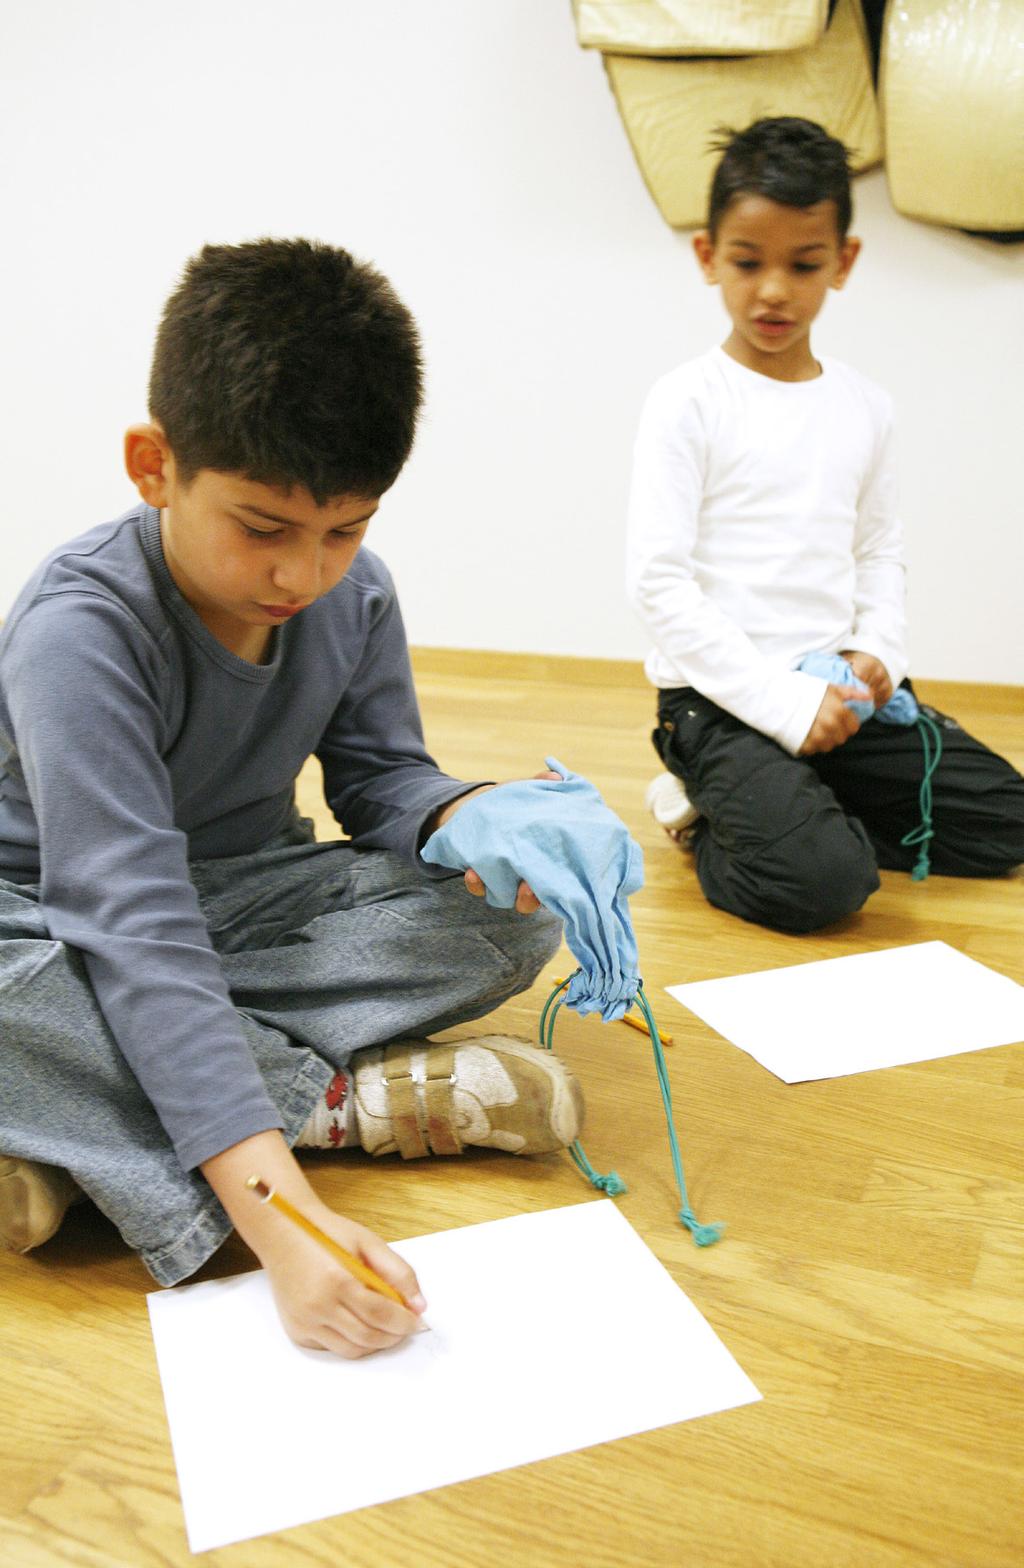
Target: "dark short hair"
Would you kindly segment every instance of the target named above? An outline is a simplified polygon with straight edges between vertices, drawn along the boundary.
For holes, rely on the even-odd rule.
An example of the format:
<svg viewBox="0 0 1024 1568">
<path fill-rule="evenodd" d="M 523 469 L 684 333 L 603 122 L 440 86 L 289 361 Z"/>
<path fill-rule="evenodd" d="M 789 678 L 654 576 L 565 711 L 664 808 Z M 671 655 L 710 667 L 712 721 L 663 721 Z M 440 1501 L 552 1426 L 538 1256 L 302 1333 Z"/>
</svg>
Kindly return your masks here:
<svg viewBox="0 0 1024 1568">
<path fill-rule="evenodd" d="M 423 390 L 419 336 L 413 317 L 380 272 L 341 249 L 305 239 L 266 239 L 235 245 L 207 245 L 187 263 L 181 281 L 166 303 L 158 332 L 149 385 L 150 416 L 162 426 L 183 479 L 187 483 L 203 468 L 232 472 L 281 488 L 306 487 L 319 506 L 338 496 L 378 497 L 395 481 L 411 449 Z"/>
<path fill-rule="evenodd" d="M 849 150 L 815 122 L 796 117 L 762 118 L 740 132 L 722 127 L 710 147 L 723 153 L 713 175 L 709 203 L 708 228 L 713 240 L 720 221 L 731 202 L 741 195 L 760 195 L 780 203 L 803 208 L 828 199 L 835 201 L 839 239 L 844 241 L 852 218 Z"/>
</svg>

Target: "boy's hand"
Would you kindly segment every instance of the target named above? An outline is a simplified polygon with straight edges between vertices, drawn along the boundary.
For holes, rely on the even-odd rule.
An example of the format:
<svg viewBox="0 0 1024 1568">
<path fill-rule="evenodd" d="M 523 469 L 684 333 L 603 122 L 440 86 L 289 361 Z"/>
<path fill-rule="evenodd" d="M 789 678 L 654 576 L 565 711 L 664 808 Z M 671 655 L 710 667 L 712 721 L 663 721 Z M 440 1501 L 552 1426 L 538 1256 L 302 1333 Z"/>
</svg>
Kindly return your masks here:
<svg viewBox="0 0 1024 1568">
<path fill-rule="evenodd" d="M 300 1345 L 327 1350 L 351 1360 L 394 1345 L 418 1330 L 425 1305 L 414 1271 L 375 1234 L 331 1210 L 316 1195 L 279 1130 L 268 1130 L 243 1140 L 203 1163 L 201 1169 L 238 1231 L 267 1271 L 281 1320 L 289 1336 Z M 365 1261 L 409 1302 L 410 1311 L 359 1282 L 315 1240 L 308 1236 L 268 1203 L 261 1202 L 245 1184 L 254 1173 L 277 1189 L 320 1228 L 351 1253 Z"/>
<path fill-rule="evenodd" d="M 261 1260 L 268 1274 L 281 1321 L 290 1337 L 301 1346 L 329 1351 L 346 1359 L 357 1359 L 378 1350 L 391 1348 L 421 1328 L 419 1316 L 359 1282 L 319 1244 L 278 1215 L 281 1222 L 276 1236 L 264 1243 Z M 365 1262 L 420 1311 L 424 1305 L 413 1270 L 375 1234 L 318 1203 L 305 1202 L 302 1210 L 325 1232 Z"/>
<path fill-rule="evenodd" d="M 843 686 L 831 682 L 827 687 L 813 724 L 797 755 L 808 755 L 828 752 L 840 746 L 860 729 L 860 721 L 847 704 L 849 698 L 855 696 L 866 698 L 870 695 L 869 691 L 848 685 Z"/>
<path fill-rule="evenodd" d="M 885 705 L 893 694 L 893 685 L 885 667 L 879 659 L 867 653 L 856 650 L 844 650 L 841 655 L 850 665 L 857 677 L 869 690 L 876 709 Z"/>
<path fill-rule="evenodd" d="M 531 914 L 542 906 L 527 882 L 520 882 L 514 907 L 521 914 Z M 473 791 L 452 802 L 438 813 L 430 828 L 431 832 L 442 826 L 468 800 L 494 786 L 488 785 L 479 790 Z M 468 869 L 464 876 L 464 882 L 470 893 L 477 897 L 485 897 L 486 885 L 474 870 Z M 561 775 L 545 768 L 531 777 L 560 781 Z"/>
<path fill-rule="evenodd" d="M 514 908 L 519 914 L 531 914 L 541 907 L 539 900 L 525 881 L 521 881 L 517 893 Z M 483 897 L 487 894 L 485 884 L 474 870 L 470 869 L 464 874 L 464 882 L 470 893 L 477 897 Z"/>
</svg>

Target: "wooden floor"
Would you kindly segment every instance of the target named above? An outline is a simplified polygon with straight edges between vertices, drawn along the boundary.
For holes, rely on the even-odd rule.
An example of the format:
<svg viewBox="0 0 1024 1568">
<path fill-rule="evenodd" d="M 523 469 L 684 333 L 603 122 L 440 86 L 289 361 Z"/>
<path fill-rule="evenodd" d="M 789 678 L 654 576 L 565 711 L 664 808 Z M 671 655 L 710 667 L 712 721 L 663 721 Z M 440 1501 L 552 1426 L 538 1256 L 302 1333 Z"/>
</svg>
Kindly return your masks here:
<svg viewBox="0 0 1024 1568">
<path fill-rule="evenodd" d="M 630 1183 L 620 1207 L 759 1386 L 763 1403 L 210 1553 L 208 1562 L 247 1568 L 487 1568 L 503 1562 L 529 1568 L 993 1568 L 1024 1563 L 1024 1158 L 1024 1045 L 827 1082 L 785 1086 L 664 995 L 666 984 L 937 938 L 1024 982 L 1024 875 L 990 883 L 889 876 L 862 914 L 813 937 L 790 938 L 747 926 L 706 906 L 689 863 L 644 816 L 641 794 L 653 767 L 650 695 L 637 674 L 608 666 L 431 655 L 417 661 L 428 739 L 443 766 L 466 777 L 530 775 L 550 753 L 596 782 L 646 850 L 647 885 L 633 902 L 646 987 L 676 1045 L 667 1053 L 692 1198 L 698 1214 L 728 1223 L 722 1244 L 699 1251 L 677 1224 L 657 1088 L 645 1040 L 626 1027 L 567 1018 L 556 1041 L 588 1093 L 587 1151 L 600 1169 L 613 1162 Z M 164 1568 L 190 1561 L 144 1300 L 150 1281 L 107 1223 L 83 1205 L 32 1259 L 0 1256 L 0 1563 L 5 1568 Z M 353 1155 L 312 1157 L 314 1183 L 331 1201 L 391 1239 L 589 1199 L 589 1191 L 564 1156 L 525 1161 L 492 1154 L 405 1165 Z M 955 710 L 968 727 L 1024 767 L 1024 703 L 1019 689 L 958 691 Z M 501 1026 L 533 1038 L 548 982 L 569 959 L 496 1017 Z M 240 1272 L 253 1261 L 233 1240 L 201 1277 Z M 427 1435 L 438 1420 L 472 1422 L 473 1412 L 409 1411 Z M 358 1436 L 338 1414 L 338 1464 Z M 932 700 L 951 707 L 949 691 L 920 683 Z M 644 1333 L 643 1324 L 619 1324 L 609 1332 Z"/>
</svg>

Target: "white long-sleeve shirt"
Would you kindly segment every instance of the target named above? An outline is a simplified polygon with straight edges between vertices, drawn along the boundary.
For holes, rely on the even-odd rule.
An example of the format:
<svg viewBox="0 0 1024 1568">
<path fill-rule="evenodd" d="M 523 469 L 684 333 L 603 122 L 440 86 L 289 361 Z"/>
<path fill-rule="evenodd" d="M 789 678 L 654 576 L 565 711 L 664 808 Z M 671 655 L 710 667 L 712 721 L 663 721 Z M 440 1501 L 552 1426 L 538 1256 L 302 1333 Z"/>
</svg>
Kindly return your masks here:
<svg viewBox="0 0 1024 1568">
<path fill-rule="evenodd" d="M 627 577 L 629 599 L 655 643 L 644 668 L 658 688 L 690 686 L 796 755 L 814 720 L 827 684 L 794 668 L 808 652 L 858 649 L 881 659 L 895 687 L 907 673 L 901 528 L 897 517 L 890 399 L 881 389 L 841 362 L 824 358 L 819 378 L 785 383 L 749 370 L 718 348 L 659 379 L 644 406 L 635 447 L 629 514 Z"/>
</svg>

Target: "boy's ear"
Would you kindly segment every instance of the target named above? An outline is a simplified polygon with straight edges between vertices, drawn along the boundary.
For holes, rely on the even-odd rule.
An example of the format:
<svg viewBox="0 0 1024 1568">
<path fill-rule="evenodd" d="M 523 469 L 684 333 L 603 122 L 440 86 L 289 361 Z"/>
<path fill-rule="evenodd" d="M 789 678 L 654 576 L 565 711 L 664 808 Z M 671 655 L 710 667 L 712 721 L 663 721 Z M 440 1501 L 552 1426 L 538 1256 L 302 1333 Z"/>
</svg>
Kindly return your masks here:
<svg viewBox="0 0 1024 1568">
<path fill-rule="evenodd" d="M 841 246 L 840 253 L 839 267 L 830 285 L 833 289 L 842 289 L 861 249 L 861 241 L 857 238 L 848 236 Z"/>
<path fill-rule="evenodd" d="M 706 281 L 713 284 L 718 282 L 717 273 L 714 260 L 714 245 L 709 230 L 698 230 L 693 236 L 692 242 L 694 251 Z"/>
<path fill-rule="evenodd" d="M 134 425 L 126 431 L 124 442 L 124 460 L 127 473 L 143 500 L 158 510 L 167 504 L 170 481 L 173 473 L 173 457 L 161 426 L 154 423 Z"/>
</svg>

